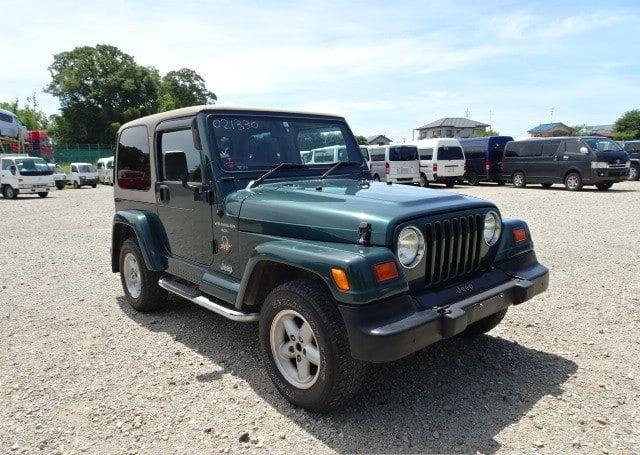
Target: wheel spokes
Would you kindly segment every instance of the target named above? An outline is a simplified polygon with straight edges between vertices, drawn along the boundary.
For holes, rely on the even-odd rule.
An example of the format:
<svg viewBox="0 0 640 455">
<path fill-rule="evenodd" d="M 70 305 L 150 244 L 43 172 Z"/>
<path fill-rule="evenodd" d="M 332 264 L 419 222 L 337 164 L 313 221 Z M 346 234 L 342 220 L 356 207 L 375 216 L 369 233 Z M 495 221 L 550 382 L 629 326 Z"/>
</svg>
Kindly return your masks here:
<svg viewBox="0 0 640 455">
<path fill-rule="evenodd" d="M 306 322 L 305 321 L 301 327 L 300 327 L 298 335 L 299 339 L 300 342 L 304 344 L 311 344 L 313 340 L 313 332 L 310 325 Z"/>
<path fill-rule="evenodd" d="M 302 357 L 296 362 L 298 374 L 298 378 L 301 382 L 305 382 L 309 379 L 310 373 L 310 362 L 306 358 Z"/>
<path fill-rule="evenodd" d="M 297 340 L 299 335 L 299 329 L 293 318 L 287 318 L 283 320 L 283 325 L 287 334 L 289 339 Z"/>
<path fill-rule="evenodd" d="M 320 354 L 318 350 L 315 346 L 311 345 L 306 345 L 303 350 L 303 354 L 308 361 L 317 366 L 320 364 Z"/>
</svg>

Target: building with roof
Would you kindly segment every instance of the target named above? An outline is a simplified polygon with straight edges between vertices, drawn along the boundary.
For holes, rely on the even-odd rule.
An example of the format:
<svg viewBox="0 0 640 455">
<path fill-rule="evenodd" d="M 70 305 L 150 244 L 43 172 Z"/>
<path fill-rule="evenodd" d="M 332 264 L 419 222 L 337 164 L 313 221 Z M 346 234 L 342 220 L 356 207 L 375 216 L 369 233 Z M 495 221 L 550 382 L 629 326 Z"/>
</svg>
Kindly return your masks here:
<svg viewBox="0 0 640 455">
<path fill-rule="evenodd" d="M 613 138 L 614 136 L 614 125 L 608 124 L 610 125 L 584 125 L 577 130 L 577 134 L 583 136 L 600 136 L 604 137 Z"/>
<path fill-rule="evenodd" d="M 393 141 L 384 135 L 374 135 L 366 138 L 369 145 L 388 145 Z"/>
<path fill-rule="evenodd" d="M 554 122 L 556 123 L 541 124 L 527 131 L 533 137 L 550 137 L 571 136 L 573 133 L 573 129 L 570 127 L 560 122 Z"/>
<path fill-rule="evenodd" d="M 477 133 L 485 132 L 490 125 L 465 118 L 442 118 L 415 129 L 418 133 L 418 139 L 439 138 L 468 138 Z"/>
</svg>

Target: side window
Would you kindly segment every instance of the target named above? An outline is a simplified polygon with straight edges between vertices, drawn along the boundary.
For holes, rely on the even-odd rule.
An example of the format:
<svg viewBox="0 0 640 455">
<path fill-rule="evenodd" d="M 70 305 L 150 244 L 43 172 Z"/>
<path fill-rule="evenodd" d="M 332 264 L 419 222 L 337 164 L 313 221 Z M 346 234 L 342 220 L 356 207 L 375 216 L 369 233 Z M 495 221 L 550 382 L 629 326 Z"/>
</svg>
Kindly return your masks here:
<svg viewBox="0 0 640 455">
<path fill-rule="evenodd" d="M 558 149 L 559 144 L 560 146 L 560 141 L 550 140 L 552 141 L 547 141 L 543 142 L 542 149 L 542 155 L 545 156 L 551 156 L 555 155 L 555 154 Z"/>
<path fill-rule="evenodd" d="M 426 149 L 419 149 L 419 154 L 420 160 L 432 160 L 433 156 L 433 148 L 428 148 Z"/>
<path fill-rule="evenodd" d="M 513 158 L 521 155 L 521 152 L 523 144 L 522 142 L 508 142 L 506 146 L 505 147 L 504 156 L 509 158 Z"/>
<path fill-rule="evenodd" d="M 185 153 L 186 157 L 189 182 L 202 182 L 202 164 L 200 152 L 194 148 L 192 133 L 190 129 L 182 129 L 184 130 L 168 131 L 162 132 L 160 138 L 160 143 L 161 163 L 160 167 L 161 180 L 173 180 L 179 173 L 179 169 L 166 168 L 171 165 L 166 162 L 165 155 L 169 153 L 179 151 Z"/>
<path fill-rule="evenodd" d="M 579 150 L 581 146 L 580 142 L 576 141 L 572 141 L 570 142 L 566 142 L 565 145 L 565 153 L 571 155 L 580 155 L 580 151 Z"/>
<path fill-rule="evenodd" d="M 117 147 L 117 178 L 118 184 L 121 188 L 137 190 L 148 190 L 150 187 L 150 170 L 149 147 L 147 128 L 144 126 L 135 126 L 123 130 L 120 135 Z"/>
<path fill-rule="evenodd" d="M 520 156 L 529 157 L 536 157 L 542 155 L 542 145 L 541 141 L 531 141 L 525 143 L 523 149 L 520 153 Z"/>
<path fill-rule="evenodd" d="M 9 115 L 2 113 L 0 113 L 0 121 L 7 122 L 7 123 L 11 123 L 12 119 L 13 118 Z"/>
<path fill-rule="evenodd" d="M 1 163 L 2 169 L 3 170 L 8 170 L 12 164 L 13 164 L 11 160 L 2 160 L 2 165 Z"/>
<path fill-rule="evenodd" d="M 76 165 L 72 165 L 71 168 L 71 172 L 78 172 L 78 167 Z"/>
<path fill-rule="evenodd" d="M 102 162 L 98 162 L 97 165 L 97 169 L 100 170 L 103 168 L 103 164 Z"/>
</svg>

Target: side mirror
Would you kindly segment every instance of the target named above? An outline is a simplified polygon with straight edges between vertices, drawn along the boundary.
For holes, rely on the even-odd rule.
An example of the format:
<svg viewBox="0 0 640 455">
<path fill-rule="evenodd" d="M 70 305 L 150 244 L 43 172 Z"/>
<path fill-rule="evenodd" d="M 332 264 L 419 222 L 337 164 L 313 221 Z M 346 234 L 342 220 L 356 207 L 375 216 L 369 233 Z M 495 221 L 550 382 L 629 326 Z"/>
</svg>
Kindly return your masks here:
<svg viewBox="0 0 640 455">
<path fill-rule="evenodd" d="M 183 186 L 187 182 L 188 176 L 188 171 L 186 155 L 183 151 L 169 151 L 164 154 L 164 163 L 165 179 L 169 181 L 178 181 L 183 182 Z"/>
<path fill-rule="evenodd" d="M 202 150 L 202 145 L 198 127 L 197 120 L 194 118 L 191 122 L 191 128 L 194 148 L 197 150 Z"/>
<path fill-rule="evenodd" d="M 585 155 L 589 154 L 589 151 L 587 147 L 583 146 L 579 148 L 579 150 L 581 154 L 585 154 Z"/>
<path fill-rule="evenodd" d="M 9 171 L 12 173 L 10 174 L 16 175 L 17 169 L 15 165 L 11 165 L 9 168 Z"/>
</svg>

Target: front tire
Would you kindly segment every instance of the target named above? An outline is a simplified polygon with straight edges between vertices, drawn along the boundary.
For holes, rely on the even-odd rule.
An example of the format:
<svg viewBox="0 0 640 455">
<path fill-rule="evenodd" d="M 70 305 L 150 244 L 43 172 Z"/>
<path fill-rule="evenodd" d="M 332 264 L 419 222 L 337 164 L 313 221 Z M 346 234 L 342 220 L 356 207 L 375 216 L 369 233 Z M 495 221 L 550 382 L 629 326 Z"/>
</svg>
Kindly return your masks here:
<svg viewBox="0 0 640 455">
<path fill-rule="evenodd" d="M 60 182 L 56 183 L 56 188 L 59 190 L 63 190 L 65 188 L 65 184 L 63 182 Z"/>
<path fill-rule="evenodd" d="M 636 164 L 632 164 L 629 171 L 629 175 L 628 179 L 634 181 L 636 181 L 640 179 L 640 165 Z"/>
<path fill-rule="evenodd" d="M 512 177 L 512 181 L 513 185 L 517 188 L 525 188 L 526 186 L 526 179 L 525 175 L 522 171 L 518 171 L 514 173 Z"/>
<path fill-rule="evenodd" d="M 147 270 L 142 253 L 137 243 L 134 239 L 130 238 L 123 242 L 120 250 L 119 263 L 119 269 L 123 288 L 127 302 L 136 310 L 142 312 L 150 312 L 159 308 L 166 300 L 167 296 L 167 292 L 157 284 L 160 277 L 160 273 Z"/>
<path fill-rule="evenodd" d="M 309 280 L 297 280 L 280 285 L 267 296 L 261 311 L 259 337 L 267 371 L 272 381 L 283 397 L 293 404 L 312 411 L 326 412 L 339 407 L 350 398 L 360 387 L 364 374 L 364 363 L 351 358 L 349 344 L 343 320 L 332 297 L 322 285 Z"/>
<path fill-rule="evenodd" d="M 41 198 L 45 198 L 50 194 L 47 192 L 39 192 L 38 195 Z"/>
<path fill-rule="evenodd" d="M 507 312 L 507 308 L 484 318 L 469 325 L 465 330 L 460 333 L 460 336 L 466 338 L 473 338 L 479 336 L 488 332 L 497 326 L 502 321 L 505 316 Z"/>
<path fill-rule="evenodd" d="M 3 190 L 3 196 L 8 199 L 16 199 L 18 195 L 18 192 L 9 185 L 6 185 Z"/>
<path fill-rule="evenodd" d="M 581 177 L 579 173 L 575 172 L 570 172 L 565 178 L 564 183 L 567 190 L 572 191 L 580 191 L 583 185 Z"/>
</svg>

